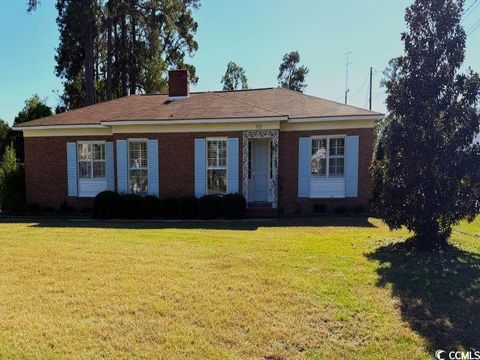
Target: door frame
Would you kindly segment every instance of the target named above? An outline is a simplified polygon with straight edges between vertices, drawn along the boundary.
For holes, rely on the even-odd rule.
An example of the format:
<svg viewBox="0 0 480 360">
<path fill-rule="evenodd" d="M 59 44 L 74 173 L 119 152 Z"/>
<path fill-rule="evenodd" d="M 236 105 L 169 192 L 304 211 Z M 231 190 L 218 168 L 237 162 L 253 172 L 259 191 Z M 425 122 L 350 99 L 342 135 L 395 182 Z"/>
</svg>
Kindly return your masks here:
<svg viewBox="0 0 480 360">
<path fill-rule="evenodd" d="M 249 148 L 248 144 L 250 139 L 271 139 L 272 145 L 272 160 L 268 162 L 272 166 L 271 170 L 272 176 L 270 182 L 270 191 L 272 208 L 278 208 L 278 174 L 279 152 L 279 130 L 275 129 L 271 129 L 267 130 L 251 130 L 243 132 L 242 145 L 242 193 L 247 201 L 247 205 L 248 207 L 249 191 L 249 177 L 248 179 L 249 171 Z"/>
</svg>

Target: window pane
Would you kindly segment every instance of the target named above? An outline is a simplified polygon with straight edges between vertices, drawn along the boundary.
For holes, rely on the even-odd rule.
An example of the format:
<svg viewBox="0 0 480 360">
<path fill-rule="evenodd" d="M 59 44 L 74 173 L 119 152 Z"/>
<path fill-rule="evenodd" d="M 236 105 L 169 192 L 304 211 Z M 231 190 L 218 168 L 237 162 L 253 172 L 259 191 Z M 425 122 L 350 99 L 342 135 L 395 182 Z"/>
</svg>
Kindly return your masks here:
<svg viewBox="0 0 480 360">
<path fill-rule="evenodd" d="M 207 183 L 208 181 L 207 192 L 209 194 L 225 194 L 227 190 L 226 177 L 226 170 L 208 170 L 207 175 Z"/>
<path fill-rule="evenodd" d="M 103 144 L 92 144 L 93 159 L 96 160 L 105 160 L 105 145 Z"/>
<path fill-rule="evenodd" d="M 91 144 L 78 144 L 78 156 L 79 160 L 91 160 L 92 158 L 91 148 Z"/>
<path fill-rule="evenodd" d="M 129 162 L 130 168 L 142 168 L 147 169 L 147 146 L 146 142 L 129 142 Z"/>
<path fill-rule="evenodd" d="M 344 138 L 333 138 L 331 139 L 330 140 L 330 155 L 334 156 L 338 155 L 339 156 L 343 156 L 344 154 Z"/>
<path fill-rule="evenodd" d="M 311 170 L 311 174 L 316 175 L 325 176 L 326 172 L 327 140 L 325 139 L 313 139 L 312 142 L 312 149 Z"/>
<path fill-rule="evenodd" d="M 92 176 L 91 162 L 80 161 L 79 164 L 79 178 L 84 179 L 90 179 Z"/>
<path fill-rule="evenodd" d="M 332 158 L 334 159 L 330 159 L 329 168 L 329 172 L 330 176 L 343 176 L 344 174 L 344 159 L 342 158 Z"/>
<path fill-rule="evenodd" d="M 103 161 L 95 161 L 97 162 L 93 162 L 93 177 L 96 178 L 105 178 L 105 162 Z"/>
<path fill-rule="evenodd" d="M 207 156 L 208 158 L 207 163 L 208 167 L 226 167 L 227 157 L 226 144 L 226 140 L 214 140 L 207 142 Z"/>
<path fill-rule="evenodd" d="M 147 193 L 148 189 L 148 174 L 147 170 L 130 170 L 129 183 L 129 192 L 132 193 L 138 193 L 142 194 Z"/>
</svg>

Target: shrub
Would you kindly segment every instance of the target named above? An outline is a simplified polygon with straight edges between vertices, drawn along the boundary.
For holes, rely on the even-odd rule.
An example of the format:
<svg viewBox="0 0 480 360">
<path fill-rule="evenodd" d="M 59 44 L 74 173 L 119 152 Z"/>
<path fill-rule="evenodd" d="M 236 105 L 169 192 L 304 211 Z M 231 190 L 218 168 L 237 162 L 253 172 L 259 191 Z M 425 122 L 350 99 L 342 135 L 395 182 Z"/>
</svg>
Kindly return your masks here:
<svg viewBox="0 0 480 360">
<path fill-rule="evenodd" d="M 142 218 L 148 219 L 152 219 L 158 216 L 159 212 L 159 198 L 155 196 L 146 196 L 142 198 Z"/>
<path fill-rule="evenodd" d="M 227 219 L 240 219 L 245 217 L 246 207 L 246 201 L 244 196 L 238 193 L 233 194 L 228 194 L 223 197 L 223 202 L 224 214 Z"/>
<path fill-rule="evenodd" d="M 337 205 L 334 209 L 334 211 L 335 213 L 340 215 L 343 214 L 347 213 L 347 209 L 346 206 L 342 205 L 338 206 Z"/>
<path fill-rule="evenodd" d="M 103 191 L 96 196 L 94 202 L 94 207 L 93 214 L 94 218 L 103 219 L 109 219 L 118 217 L 118 210 L 119 196 L 116 192 L 108 191 Z"/>
<path fill-rule="evenodd" d="M 59 210 L 61 214 L 68 214 L 73 213 L 74 210 L 72 206 L 67 203 L 67 201 L 63 201 L 60 205 Z"/>
<path fill-rule="evenodd" d="M 325 204 L 321 203 L 315 203 L 313 206 L 313 211 L 316 213 L 321 214 L 325 214 L 327 211 L 327 206 Z"/>
<path fill-rule="evenodd" d="M 142 213 L 142 199 L 139 195 L 135 194 L 120 194 L 119 196 L 118 207 L 119 217 L 129 219 L 136 219 L 141 217 Z"/>
<path fill-rule="evenodd" d="M 25 210 L 26 209 L 25 186 L 25 181 L 24 168 L 17 163 L 15 151 L 12 146 L 8 146 L 5 151 L 0 167 L 0 206 L 3 212 L 8 213 L 13 213 Z"/>
<path fill-rule="evenodd" d="M 182 196 L 178 198 L 178 214 L 181 219 L 192 219 L 198 216 L 198 200 L 195 196 L 191 195 L 185 195 L 187 196 Z"/>
<path fill-rule="evenodd" d="M 176 197 L 171 196 L 171 197 L 160 198 L 160 217 L 162 218 L 169 219 L 173 219 L 177 217 L 178 215 L 178 200 Z"/>
<path fill-rule="evenodd" d="M 41 206 L 37 203 L 31 203 L 27 205 L 27 211 L 30 213 L 40 213 L 41 211 Z"/>
<path fill-rule="evenodd" d="M 364 214 L 365 212 L 365 207 L 361 205 L 357 205 L 359 206 L 355 206 L 352 210 L 353 213 L 356 214 Z"/>
<path fill-rule="evenodd" d="M 214 219 L 223 216 L 223 203 L 222 198 L 216 195 L 205 195 L 199 199 L 199 214 L 202 219 Z"/>
<path fill-rule="evenodd" d="M 50 206 L 45 206 L 43 210 L 46 213 L 51 213 L 55 212 L 55 211 L 54 207 Z"/>
</svg>

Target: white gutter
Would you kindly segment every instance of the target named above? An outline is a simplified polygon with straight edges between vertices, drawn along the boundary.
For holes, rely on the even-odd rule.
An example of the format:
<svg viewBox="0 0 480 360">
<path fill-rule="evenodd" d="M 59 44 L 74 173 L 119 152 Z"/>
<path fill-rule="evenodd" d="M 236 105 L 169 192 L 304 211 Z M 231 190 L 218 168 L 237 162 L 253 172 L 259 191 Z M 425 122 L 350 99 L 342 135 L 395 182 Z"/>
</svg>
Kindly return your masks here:
<svg viewBox="0 0 480 360">
<path fill-rule="evenodd" d="M 374 115 L 363 115 L 341 116 L 329 116 L 321 117 L 299 118 L 291 118 L 287 121 L 290 123 L 296 123 L 315 122 L 334 121 L 365 120 L 380 120 L 384 119 L 385 115 L 381 114 L 376 114 Z"/>
</svg>

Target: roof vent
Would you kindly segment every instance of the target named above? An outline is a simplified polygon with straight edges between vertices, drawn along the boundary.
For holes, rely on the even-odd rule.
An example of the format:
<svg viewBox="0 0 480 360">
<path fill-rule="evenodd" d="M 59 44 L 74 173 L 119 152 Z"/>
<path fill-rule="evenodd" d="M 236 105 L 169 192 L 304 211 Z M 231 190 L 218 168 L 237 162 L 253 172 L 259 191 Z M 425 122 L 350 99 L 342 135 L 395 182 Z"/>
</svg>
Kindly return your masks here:
<svg viewBox="0 0 480 360">
<path fill-rule="evenodd" d="M 169 85 L 169 100 L 173 101 L 174 100 L 179 100 L 184 99 L 188 97 L 190 92 L 189 87 L 189 75 L 187 69 L 181 69 L 177 70 L 169 70 L 169 77 L 168 81 Z"/>
</svg>

